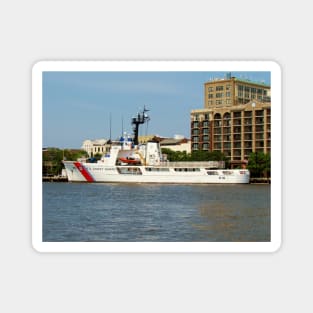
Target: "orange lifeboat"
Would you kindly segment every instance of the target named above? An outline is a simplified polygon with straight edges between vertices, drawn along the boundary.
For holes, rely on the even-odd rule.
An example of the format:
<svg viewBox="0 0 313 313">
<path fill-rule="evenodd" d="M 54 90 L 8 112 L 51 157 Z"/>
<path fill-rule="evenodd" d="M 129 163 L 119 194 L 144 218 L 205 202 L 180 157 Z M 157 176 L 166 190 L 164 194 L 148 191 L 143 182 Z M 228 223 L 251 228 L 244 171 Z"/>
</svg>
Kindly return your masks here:
<svg viewBox="0 0 313 313">
<path fill-rule="evenodd" d="M 124 163 L 136 165 L 141 163 L 139 159 L 131 158 L 132 157 L 128 157 L 124 158 L 122 157 L 118 159 L 120 160 L 120 161 Z"/>
</svg>

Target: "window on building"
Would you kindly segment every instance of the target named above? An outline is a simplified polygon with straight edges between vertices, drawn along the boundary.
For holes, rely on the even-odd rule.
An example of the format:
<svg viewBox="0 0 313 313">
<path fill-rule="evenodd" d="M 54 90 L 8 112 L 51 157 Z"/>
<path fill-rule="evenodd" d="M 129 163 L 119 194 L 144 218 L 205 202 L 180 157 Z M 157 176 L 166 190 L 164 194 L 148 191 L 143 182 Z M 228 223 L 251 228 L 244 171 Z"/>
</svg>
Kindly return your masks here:
<svg viewBox="0 0 313 313">
<path fill-rule="evenodd" d="M 233 117 L 236 118 L 240 118 L 241 116 L 241 111 L 234 111 L 233 113 Z"/>
<path fill-rule="evenodd" d="M 224 90 L 224 86 L 216 86 L 216 91 L 223 91 Z"/>
<path fill-rule="evenodd" d="M 216 113 L 214 116 L 215 121 L 216 120 L 220 120 L 221 118 L 221 114 L 220 113 Z"/>
<path fill-rule="evenodd" d="M 198 150 L 198 143 L 194 143 L 192 146 L 193 151 L 194 150 Z"/>
</svg>

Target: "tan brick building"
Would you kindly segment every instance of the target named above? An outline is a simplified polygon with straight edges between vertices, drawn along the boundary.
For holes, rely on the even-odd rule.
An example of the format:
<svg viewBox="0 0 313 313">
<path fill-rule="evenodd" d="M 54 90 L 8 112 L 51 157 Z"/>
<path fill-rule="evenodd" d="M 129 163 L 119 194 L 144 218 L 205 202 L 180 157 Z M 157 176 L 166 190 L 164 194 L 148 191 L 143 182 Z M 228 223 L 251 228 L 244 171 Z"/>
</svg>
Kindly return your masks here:
<svg viewBox="0 0 313 313">
<path fill-rule="evenodd" d="M 199 150 L 216 151 L 220 151 L 230 158 L 232 165 L 244 164 L 251 152 L 259 152 L 270 153 L 271 149 L 271 109 L 270 86 L 264 84 L 227 76 L 229 77 L 223 79 L 213 80 L 204 84 L 205 95 L 204 98 L 204 109 L 191 110 L 191 147 L 192 151 Z"/>
</svg>

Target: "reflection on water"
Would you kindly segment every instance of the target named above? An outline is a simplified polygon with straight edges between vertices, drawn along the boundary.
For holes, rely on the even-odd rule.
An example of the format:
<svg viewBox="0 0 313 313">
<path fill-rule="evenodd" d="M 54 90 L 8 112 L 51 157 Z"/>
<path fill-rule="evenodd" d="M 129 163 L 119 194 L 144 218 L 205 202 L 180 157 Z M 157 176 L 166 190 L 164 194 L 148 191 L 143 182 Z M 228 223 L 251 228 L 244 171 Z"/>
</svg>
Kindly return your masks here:
<svg viewBox="0 0 313 313">
<path fill-rule="evenodd" d="M 43 241 L 164 241 L 185 241 L 270 241 L 270 185 L 214 185 L 204 186 L 180 185 L 127 184 L 97 184 L 43 183 Z"/>
</svg>

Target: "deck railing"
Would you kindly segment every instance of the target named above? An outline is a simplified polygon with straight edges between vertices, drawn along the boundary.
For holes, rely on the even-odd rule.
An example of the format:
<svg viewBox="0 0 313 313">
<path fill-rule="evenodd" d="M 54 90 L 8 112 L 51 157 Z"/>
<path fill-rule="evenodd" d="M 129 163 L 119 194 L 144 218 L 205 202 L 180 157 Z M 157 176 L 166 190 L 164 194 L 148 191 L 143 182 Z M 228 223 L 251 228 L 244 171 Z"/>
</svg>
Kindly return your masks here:
<svg viewBox="0 0 313 313">
<path fill-rule="evenodd" d="M 225 168 L 225 162 L 223 161 L 206 161 L 204 162 L 200 161 L 192 161 L 188 162 L 162 162 L 161 161 L 160 166 L 167 167 L 187 168 L 189 167 L 196 168 L 221 168 L 221 169 Z"/>
</svg>

